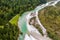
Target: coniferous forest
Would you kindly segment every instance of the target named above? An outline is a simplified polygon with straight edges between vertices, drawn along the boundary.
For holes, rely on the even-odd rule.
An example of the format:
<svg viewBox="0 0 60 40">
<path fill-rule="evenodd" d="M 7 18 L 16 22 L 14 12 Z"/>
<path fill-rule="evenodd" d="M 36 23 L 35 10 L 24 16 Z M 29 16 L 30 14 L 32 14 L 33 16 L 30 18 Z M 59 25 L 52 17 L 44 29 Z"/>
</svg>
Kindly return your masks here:
<svg viewBox="0 0 60 40">
<path fill-rule="evenodd" d="M 0 0 L 0 40 L 17 40 L 18 37 L 20 32 L 18 26 L 17 26 L 17 23 L 11 23 L 13 20 L 14 19 L 14 21 L 17 21 L 18 19 L 15 18 L 15 19 L 14 18 L 17 15 L 21 16 L 25 11 L 30 11 L 30 10 L 33 10 L 36 6 L 38 6 L 39 4 L 46 3 L 46 0 Z M 12 21 L 10 21 L 11 19 Z M 15 19 L 16 19 L 16 20 Z"/>
</svg>

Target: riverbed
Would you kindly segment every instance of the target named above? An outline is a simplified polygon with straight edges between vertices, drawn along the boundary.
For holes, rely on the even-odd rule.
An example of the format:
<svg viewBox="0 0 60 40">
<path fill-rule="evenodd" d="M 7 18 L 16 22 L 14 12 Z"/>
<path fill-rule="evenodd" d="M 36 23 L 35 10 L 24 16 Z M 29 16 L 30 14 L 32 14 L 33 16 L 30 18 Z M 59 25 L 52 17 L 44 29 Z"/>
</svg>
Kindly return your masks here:
<svg viewBox="0 0 60 40">
<path fill-rule="evenodd" d="M 52 1 L 45 4 L 40 5 L 35 8 L 34 10 L 26 12 L 19 18 L 18 24 L 19 28 L 23 34 L 21 36 L 20 34 L 19 40 L 53 40 L 47 36 L 47 34 L 46 30 L 42 24 L 41 23 L 38 17 L 38 11 L 43 9 L 44 8 L 48 6 L 56 6 L 54 5 L 60 1 L 58 0 L 56 1 Z M 44 35 L 43 37 L 41 33 L 39 33 L 38 29 L 36 29 L 33 25 L 29 25 L 29 21 L 32 17 L 36 17 L 37 23 L 39 24 L 42 31 Z M 34 15 L 31 15 L 32 14 Z"/>
</svg>

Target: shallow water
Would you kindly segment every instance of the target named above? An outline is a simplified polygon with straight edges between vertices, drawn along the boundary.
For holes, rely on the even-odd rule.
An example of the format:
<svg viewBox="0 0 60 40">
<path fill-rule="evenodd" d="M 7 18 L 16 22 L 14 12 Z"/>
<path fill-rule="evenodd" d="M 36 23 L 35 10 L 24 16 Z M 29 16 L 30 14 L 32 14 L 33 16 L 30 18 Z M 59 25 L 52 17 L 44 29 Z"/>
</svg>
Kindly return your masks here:
<svg viewBox="0 0 60 40">
<path fill-rule="evenodd" d="M 27 32 L 27 28 L 26 21 L 25 16 L 26 18 L 26 13 L 25 13 L 18 19 L 21 20 L 17 23 L 20 23 L 18 25 L 20 30 L 23 34 L 24 35 L 20 35 L 19 40 L 23 40 L 25 35 Z M 23 24 L 23 25 L 22 26 L 22 24 Z"/>
</svg>

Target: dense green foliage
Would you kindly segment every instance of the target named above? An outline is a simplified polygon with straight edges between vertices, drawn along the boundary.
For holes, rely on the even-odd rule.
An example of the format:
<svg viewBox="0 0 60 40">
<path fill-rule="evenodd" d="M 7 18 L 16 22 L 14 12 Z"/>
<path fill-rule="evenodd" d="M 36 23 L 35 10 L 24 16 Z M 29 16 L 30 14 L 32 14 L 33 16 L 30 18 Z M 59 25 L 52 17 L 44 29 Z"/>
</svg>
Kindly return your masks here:
<svg viewBox="0 0 60 40">
<path fill-rule="evenodd" d="M 9 20 L 13 19 L 11 18 L 14 17 L 17 13 L 18 15 L 18 12 L 14 10 L 18 10 L 13 8 L 15 7 L 12 7 L 14 2 L 13 2 L 10 0 L 0 0 L 0 40 L 17 40 L 17 38 L 19 34 L 19 30 L 17 26 L 18 25 L 13 25 L 9 23 Z"/>
<path fill-rule="evenodd" d="M 19 35 L 18 27 L 13 25 L 9 23 L 8 22 L 5 26 L 4 24 L 2 28 L 0 28 L 0 40 L 17 40 L 17 38 Z M 18 35 L 17 36 L 17 34 L 18 34 Z"/>
<path fill-rule="evenodd" d="M 10 19 L 17 14 L 19 14 L 20 13 L 21 16 L 23 14 L 23 12 L 28 11 L 34 9 L 38 5 L 43 3 L 46 3 L 46 1 L 43 1 L 43 0 L 0 0 L 0 25 L 4 24 L 4 23 L 8 22 Z M 3 22 L 1 22 L 3 20 Z M 4 21 L 5 19 L 6 21 Z M 3 22 L 5 22 L 3 23 Z"/>
<path fill-rule="evenodd" d="M 17 23 L 15 23 L 16 21 L 14 19 L 16 19 L 17 20 L 17 17 L 16 18 L 13 17 L 16 16 L 17 14 L 20 14 L 20 17 L 23 14 L 23 12 L 28 11 L 34 9 L 35 7 L 38 6 L 39 4 L 46 3 L 46 1 L 45 0 L 0 0 L 0 40 L 17 40 L 18 34 L 19 34 L 19 30 L 18 30 Z M 9 23 L 10 20 L 13 19 L 15 22 L 12 21 Z M 17 25 L 12 25 L 13 23 Z M 10 24 L 10 23 L 12 23 Z"/>
<path fill-rule="evenodd" d="M 48 36 L 54 40 L 60 40 L 60 6 L 58 7 L 59 6 L 54 7 L 50 6 L 52 7 L 47 7 L 44 9 L 40 11 L 39 12 L 39 16 L 38 14 L 40 21 L 41 19 L 41 22 L 47 30 Z"/>
</svg>

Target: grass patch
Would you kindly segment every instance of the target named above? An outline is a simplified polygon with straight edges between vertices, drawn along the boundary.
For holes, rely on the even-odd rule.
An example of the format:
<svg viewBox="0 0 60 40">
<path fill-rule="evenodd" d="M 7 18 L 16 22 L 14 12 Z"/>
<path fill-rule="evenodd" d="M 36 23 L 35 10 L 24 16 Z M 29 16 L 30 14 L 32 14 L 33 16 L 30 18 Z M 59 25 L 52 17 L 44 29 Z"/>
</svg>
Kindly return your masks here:
<svg viewBox="0 0 60 40">
<path fill-rule="evenodd" d="M 0 26 L 0 28 L 2 28 L 3 30 L 4 26 L 2 26 L 4 25 Z"/>
<path fill-rule="evenodd" d="M 18 20 L 20 16 L 18 13 L 17 15 L 12 18 L 9 22 L 14 25 L 17 25 Z"/>
</svg>

